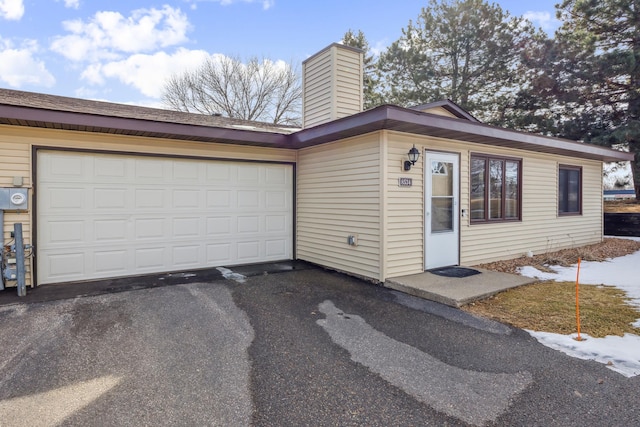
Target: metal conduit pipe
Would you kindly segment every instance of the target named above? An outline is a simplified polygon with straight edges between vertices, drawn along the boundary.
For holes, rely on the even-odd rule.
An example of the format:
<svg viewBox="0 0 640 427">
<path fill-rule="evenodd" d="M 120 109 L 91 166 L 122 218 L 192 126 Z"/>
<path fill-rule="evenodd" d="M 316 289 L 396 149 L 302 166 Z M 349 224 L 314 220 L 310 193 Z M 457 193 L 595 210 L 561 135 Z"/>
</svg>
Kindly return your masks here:
<svg viewBox="0 0 640 427">
<path fill-rule="evenodd" d="M 0 290 L 4 290 L 4 279 L 2 269 L 4 254 L 4 210 L 0 209 Z"/>
<path fill-rule="evenodd" d="M 14 226 L 15 250 L 16 257 L 17 279 L 17 294 L 21 297 L 26 296 L 26 276 L 24 246 L 22 228 L 22 223 L 15 223 Z"/>
</svg>

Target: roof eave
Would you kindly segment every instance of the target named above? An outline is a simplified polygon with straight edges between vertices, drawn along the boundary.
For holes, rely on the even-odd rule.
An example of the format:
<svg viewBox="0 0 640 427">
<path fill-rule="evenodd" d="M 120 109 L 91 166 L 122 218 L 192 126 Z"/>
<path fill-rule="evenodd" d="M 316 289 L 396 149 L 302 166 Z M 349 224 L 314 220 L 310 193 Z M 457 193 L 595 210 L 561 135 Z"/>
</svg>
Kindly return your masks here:
<svg viewBox="0 0 640 427">
<path fill-rule="evenodd" d="M 82 130 L 89 127 L 93 132 L 169 138 L 188 140 L 281 148 L 290 148 L 287 134 L 261 131 L 176 123 L 141 119 L 128 118 L 42 109 L 9 105 L 0 105 L 0 117 L 4 119 L 19 121 L 21 126 L 55 128 L 70 130 Z"/>
<path fill-rule="evenodd" d="M 326 142 L 384 129 L 460 140 L 480 144 L 510 148 L 610 162 L 634 160 L 633 154 L 593 145 L 500 128 L 479 123 L 442 116 L 389 105 L 385 105 L 352 116 L 304 130 L 291 135 L 293 148 L 302 148 Z"/>
<path fill-rule="evenodd" d="M 290 134 L 283 133 L 161 121 L 64 111 L 9 105 L 0 105 L 0 118 L 15 125 L 120 134 L 195 141 L 293 149 L 302 148 L 386 129 L 395 131 L 464 141 L 474 143 L 596 160 L 606 162 L 629 161 L 635 159 L 633 154 L 593 145 L 500 128 L 466 120 L 462 120 L 390 105 L 385 105 L 357 114 Z"/>
</svg>

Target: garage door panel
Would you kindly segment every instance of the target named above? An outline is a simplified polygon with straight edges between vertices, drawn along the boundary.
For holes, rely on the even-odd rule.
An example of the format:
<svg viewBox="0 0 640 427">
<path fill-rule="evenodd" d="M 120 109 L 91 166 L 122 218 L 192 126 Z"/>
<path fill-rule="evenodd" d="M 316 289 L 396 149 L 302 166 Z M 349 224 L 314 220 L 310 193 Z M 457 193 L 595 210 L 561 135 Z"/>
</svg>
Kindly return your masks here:
<svg viewBox="0 0 640 427">
<path fill-rule="evenodd" d="M 255 190 L 239 190 L 237 193 L 237 207 L 242 209 L 251 208 L 256 209 L 260 208 L 260 193 Z"/>
<path fill-rule="evenodd" d="M 128 229 L 128 220 L 120 218 L 122 219 L 102 219 L 93 221 L 93 234 L 97 243 L 114 242 L 120 242 L 124 243 L 127 241 Z"/>
<path fill-rule="evenodd" d="M 56 209 L 64 210 L 65 211 L 69 209 L 84 209 L 88 204 L 85 199 L 88 196 L 85 189 L 81 187 L 67 187 L 69 186 L 59 187 L 49 186 L 49 188 L 44 188 L 40 190 L 47 195 L 42 198 L 43 203 L 42 204 L 45 209 L 48 208 L 49 210 Z"/>
<path fill-rule="evenodd" d="M 267 167 L 265 170 L 265 183 L 268 185 L 276 184 L 277 185 L 284 185 L 288 184 L 288 176 L 285 170 L 283 170 L 280 168 L 276 168 Z"/>
<path fill-rule="evenodd" d="M 232 192 L 228 190 L 208 190 L 206 198 L 207 203 L 206 207 L 210 209 L 229 209 L 232 205 Z"/>
<path fill-rule="evenodd" d="M 246 185 L 255 186 L 260 183 L 260 173 L 259 169 L 252 164 L 248 164 L 246 165 L 239 165 L 237 169 L 237 182 L 241 185 Z"/>
<path fill-rule="evenodd" d="M 265 231 L 269 233 L 281 233 L 286 231 L 286 227 L 289 222 L 288 216 L 284 215 L 266 215 L 265 220 L 266 224 Z"/>
<path fill-rule="evenodd" d="M 189 161 L 173 161 L 173 182 L 177 183 L 179 182 L 193 185 L 199 183 L 200 173 L 199 169 L 200 165 L 194 166 L 193 162 Z"/>
<path fill-rule="evenodd" d="M 287 193 L 280 191 L 268 191 L 265 193 L 266 197 L 266 208 L 272 210 L 288 210 L 290 207 L 287 202 Z"/>
<path fill-rule="evenodd" d="M 205 165 L 205 178 L 208 183 L 217 184 L 226 183 L 230 183 L 232 179 L 231 176 L 231 168 L 228 164 L 220 163 L 210 164 Z"/>
<path fill-rule="evenodd" d="M 267 240 L 265 243 L 265 254 L 267 258 L 272 259 L 279 259 L 287 253 L 287 242 L 283 239 L 279 239 L 275 240 Z"/>
<path fill-rule="evenodd" d="M 208 217 L 207 219 L 206 236 L 214 236 L 227 235 L 231 234 L 233 221 L 232 217 L 228 216 L 222 216 L 218 217 Z"/>
<path fill-rule="evenodd" d="M 163 239 L 166 233 L 165 218 L 155 217 L 157 218 L 138 218 L 134 220 L 134 236 L 138 239 L 142 240 L 157 239 Z"/>
<path fill-rule="evenodd" d="M 151 269 L 161 268 L 165 263 L 165 247 L 148 247 L 146 248 L 140 248 L 135 250 L 134 254 L 135 260 L 135 264 L 136 268 L 140 270 L 153 268 Z"/>
<path fill-rule="evenodd" d="M 85 269 L 88 265 L 88 261 L 86 252 L 71 252 L 67 253 L 52 253 L 47 257 L 46 270 L 49 276 L 55 279 L 68 280 L 76 280 L 82 278 L 85 273 Z"/>
<path fill-rule="evenodd" d="M 203 262 L 200 258 L 200 254 L 202 251 L 201 245 L 188 245 L 186 246 L 181 246 L 173 247 L 173 264 L 177 266 L 186 268 L 189 267 L 198 267 Z"/>
<path fill-rule="evenodd" d="M 177 239 L 184 238 L 193 238 L 202 235 L 201 230 L 201 226 L 202 218 L 198 217 L 180 217 L 172 219 L 172 236 Z"/>
<path fill-rule="evenodd" d="M 254 234 L 260 232 L 260 217 L 256 216 L 238 216 L 237 221 L 237 232 L 241 234 Z"/>
<path fill-rule="evenodd" d="M 163 160 L 147 158 L 139 158 L 134 161 L 134 177 L 136 182 L 143 183 L 151 183 L 153 184 L 164 181 L 166 173 L 164 169 L 165 162 Z"/>
<path fill-rule="evenodd" d="M 59 244 L 64 245 L 75 244 L 82 244 L 85 240 L 85 220 L 53 220 L 44 225 L 39 231 L 44 234 L 51 243 L 53 245 Z"/>
<path fill-rule="evenodd" d="M 94 166 L 94 174 L 97 182 L 107 182 L 112 183 L 116 182 L 125 183 L 128 177 L 128 163 L 125 158 L 120 159 L 116 158 L 93 158 Z"/>
<path fill-rule="evenodd" d="M 206 245 L 206 250 L 207 256 L 206 260 L 208 264 L 215 265 L 222 265 L 226 263 L 231 262 L 233 258 L 232 255 L 232 244 L 228 243 L 213 243 Z"/>
<path fill-rule="evenodd" d="M 63 177 L 68 181 L 81 181 L 86 175 L 86 163 L 87 159 L 76 157 L 71 157 L 61 154 L 53 154 L 43 162 L 39 162 L 39 174 L 45 178 L 52 177 Z"/>
<path fill-rule="evenodd" d="M 260 258 L 260 243 L 257 239 L 252 241 L 241 241 L 237 243 L 237 257 L 239 261 L 246 262 L 257 262 Z"/>
<path fill-rule="evenodd" d="M 173 208 L 180 210 L 186 210 L 197 209 L 201 208 L 201 201 L 203 198 L 200 191 L 194 190 L 188 190 L 181 189 L 172 191 L 172 198 Z"/>
<path fill-rule="evenodd" d="M 139 188 L 134 190 L 135 194 L 134 209 L 145 209 L 152 208 L 161 209 L 165 204 L 165 190 L 161 189 L 145 188 Z"/>
<path fill-rule="evenodd" d="M 192 160 L 81 153 L 50 152 L 43 150 L 38 152 L 37 190 L 38 264 L 38 283 L 48 283 L 172 271 L 189 268 L 199 268 L 288 259 L 292 258 L 293 236 L 293 168 L 289 165 Z"/>
<path fill-rule="evenodd" d="M 102 188 L 97 188 L 93 190 L 94 208 L 99 210 L 106 209 L 116 209 L 121 210 L 127 208 L 127 190 L 123 188 L 112 188 L 108 189 Z"/>
<path fill-rule="evenodd" d="M 129 257 L 129 252 L 126 250 L 114 250 L 110 251 L 98 251 L 94 253 L 94 259 L 95 271 L 100 274 L 121 275 L 125 275 L 129 269 L 129 265 L 128 261 Z"/>
</svg>

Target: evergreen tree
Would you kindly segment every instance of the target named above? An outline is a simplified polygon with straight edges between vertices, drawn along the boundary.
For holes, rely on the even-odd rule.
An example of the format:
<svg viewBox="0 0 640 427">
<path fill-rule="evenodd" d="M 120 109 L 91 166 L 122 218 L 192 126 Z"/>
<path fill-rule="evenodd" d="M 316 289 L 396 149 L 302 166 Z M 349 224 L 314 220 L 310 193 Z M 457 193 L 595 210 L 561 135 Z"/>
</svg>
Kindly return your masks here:
<svg viewBox="0 0 640 427">
<path fill-rule="evenodd" d="M 637 199 L 640 200 L 640 0 L 564 0 L 558 7 L 558 18 L 564 22 L 556 34 L 558 47 L 566 53 L 562 61 L 556 61 L 556 66 L 552 71 L 558 85 L 559 98 L 569 108 L 577 108 L 561 128 L 562 134 L 576 139 L 607 146 L 623 145 L 636 155 L 632 164 L 633 178 Z"/>
<path fill-rule="evenodd" d="M 640 39 L 640 0 L 564 0 L 557 8 L 557 16 L 563 22 L 553 38 L 539 39 L 536 48 L 528 50 L 522 61 L 528 69 L 530 85 L 519 93 L 512 116 L 511 126 L 518 128 L 560 137 L 608 146 L 627 148 L 637 156 L 632 167 L 637 198 L 640 193 Z"/>
<path fill-rule="evenodd" d="M 480 119 L 490 123 L 504 123 L 504 114 L 514 103 L 520 90 L 525 83 L 524 76 L 520 71 L 520 56 L 534 37 L 533 27 L 523 18 L 512 17 L 499 6 L 482 0 L 431 0 L 415 22 L 411 21 L 403 31 L 400 39 L 392 44 L 379 58 L 379 67 L 382 72 L 385 98 L 394 103 L 407 106 L 448 98 L 457 103 Z"/>
<path fill-rule="evenodd" d="M 375 58 L 371 51 L 369 44 L 363 32 L 359 29 L 356 35 L 350 28 L 343 37 L 341 43 L 346 46 L 355 47 L 363 50 L 364 54 L 363 99 L 365 110 L 375 107 L 384 103 L 384 100 L 379 91 L 379 79 L 377 75 L 377 66 Z"/>
</svg>

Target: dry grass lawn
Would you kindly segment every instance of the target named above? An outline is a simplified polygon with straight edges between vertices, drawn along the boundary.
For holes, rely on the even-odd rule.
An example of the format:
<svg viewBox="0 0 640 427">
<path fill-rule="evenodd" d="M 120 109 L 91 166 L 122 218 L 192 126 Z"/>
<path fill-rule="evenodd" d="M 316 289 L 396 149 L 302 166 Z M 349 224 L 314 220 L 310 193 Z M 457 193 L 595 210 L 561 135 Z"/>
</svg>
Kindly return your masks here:
<svg viewBox="0 0 640 427">
<path fill-rule="evenodd" d="M 566 334 L 576 332 L 575 291 L 575 283 L 546 281 L 537 283 L 506 291 L 495 296 L 463 307 L 464 310 L 525 329 Z M 607 335 L 622 335 L 627 332 L 640 335 L 640 329 L 634 327 L 630 324 L 640 317 L 640 311 L 635 307 L 630 305 L 623 291 L 613 287 L 580 285 L 580 308 L 581 332 L 596 337 L 603 337 Z M 548 269 L 544 265 L 571 265 L 577 262 L 578 257 L 591 261 L 599 261 L 626 255 L 640 250 L 640 242 L 611 238 L 598 244 L 513 260 L 480 265 L 477 267 L 506 272 L 515 273 L 518 267 L 530 265 L 542 270 Z"/>
<path fill-rule="evenodd" d="M 605 213 L 640 213 L 640 202 L 633 200 L 607 201 L 604 204 L 604 209 Z"/>
<path fill-rule="evenodd" d="M 488 299 L 465 306 L 464 310 L 524 329 L 551 332 L 562 334 L 569 334 L 577 331 L 575 305 L 575 283 L 546 281 L 506 291 Z M 622 336 L 625 332 L 640 335 L 640 329 L 632 327 L 631 323 L 640 318 L 640 312 L 626 302 L 625 292 L 616 288 L 587 285 L 580 285 L 580 303 L 581 332 L 596 337 L 611 335 Z"/>
</svg>

